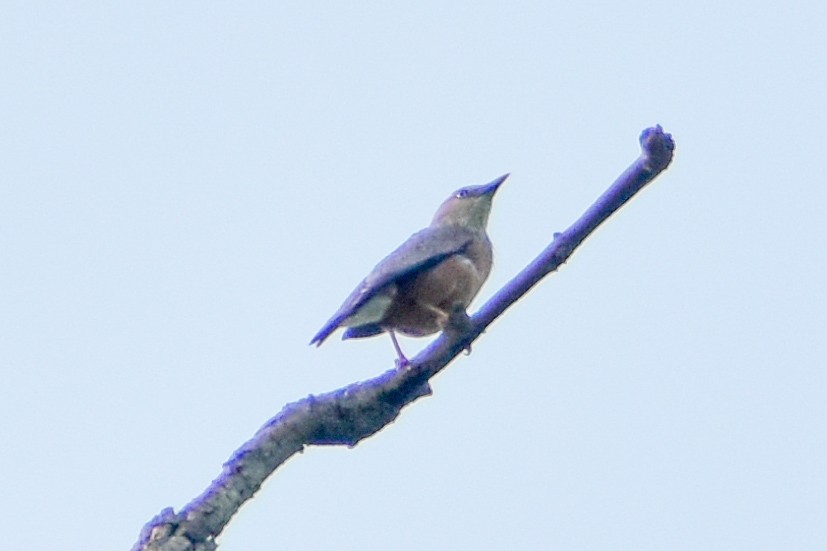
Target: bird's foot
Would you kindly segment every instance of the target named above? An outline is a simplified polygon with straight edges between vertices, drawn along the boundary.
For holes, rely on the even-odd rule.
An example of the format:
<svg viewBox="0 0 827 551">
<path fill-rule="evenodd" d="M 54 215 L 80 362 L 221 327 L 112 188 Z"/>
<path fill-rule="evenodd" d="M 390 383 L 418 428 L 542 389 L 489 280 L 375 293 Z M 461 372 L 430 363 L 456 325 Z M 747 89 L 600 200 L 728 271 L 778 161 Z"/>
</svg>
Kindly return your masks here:
<svg viewBox="0 0 827 551">
<path fill-rule="evenodd" d="M 457 333 L 462 334 L 470 332 L 473 327 L 471 320 L 462 304 L 456 303 L 450 312 L 445 329 Z"/>
<path fill-rule="evenodd" d="M 402 351 L 400 347 L 394 332 L 389 330 L 389 334 L 392 340 L 395 349 L 397 353 L 398 357 L 395 361 L 395 365 L 397 369 L 405 369 L 409 367 L 411 363 Z"/>
<path fill-rule="evenodd" d="M 460 335 L 466 335 L 473 330 L 473 324 L 465 309 L 461 304 L 457 303 L 450 312 L 448 320 L 444 330 Z M 470 343 L 463 349 L 466 355 L 471 354 L 471 345 Z"/>
</svg>

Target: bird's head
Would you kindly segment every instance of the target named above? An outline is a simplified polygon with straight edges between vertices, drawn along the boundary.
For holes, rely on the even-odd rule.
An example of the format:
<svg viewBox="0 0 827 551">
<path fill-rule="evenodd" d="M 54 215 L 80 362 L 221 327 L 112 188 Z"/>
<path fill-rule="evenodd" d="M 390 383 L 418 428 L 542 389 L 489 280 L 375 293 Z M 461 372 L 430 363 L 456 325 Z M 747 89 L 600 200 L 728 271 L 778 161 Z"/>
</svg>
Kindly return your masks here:
<svg viewBox="0 0 827 551">
<path fill-rule="evenodd" d="M 508 173 L 487 184 L 461 188 L 452 194 L 439 208 L 432 221 L 431 226 L 441 226 L 458 225 L 473 230 L 484 230 L 486 227 L 494 195 L 500 185 L 509 177 Z"/>
</svg>

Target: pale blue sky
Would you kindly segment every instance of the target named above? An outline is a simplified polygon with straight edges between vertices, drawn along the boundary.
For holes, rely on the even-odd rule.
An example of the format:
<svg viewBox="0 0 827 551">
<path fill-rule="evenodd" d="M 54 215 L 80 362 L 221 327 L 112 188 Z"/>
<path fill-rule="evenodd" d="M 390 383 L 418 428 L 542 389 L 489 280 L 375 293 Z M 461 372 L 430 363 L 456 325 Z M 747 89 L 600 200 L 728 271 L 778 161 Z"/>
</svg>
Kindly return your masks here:
<svg viewBox="0 0 827 551">
<path fill-rule="evenodd" d="M 165 506 L 181 507 L 218 475 L 223 461 L 286 403 L 383 372 L 395 358 L 388 338 L 307 347 L 309 339 L 377 260 L 426 222 L 453 189 L 513 173 L 496 198 L 490 226 L 497 264 L 477 306 L 576 218 L 636 156 L 639 131 L 659 122 L 678 142 L 674 165 L 586 242 L 567 264 L 496 322 L 474 347 L 434 381 L 435 396 L 417 402 L 392 426 L 352 450 L 314 448 L 288 462 L 242 511 L 222 538 L 223 549 L 374 549 L 759 550 L 827 548 L 827 378 L 824 130 L 827 125 L 827 8 L 823 2 L 593 3 L 422 2 L 412 5 L 374 2 L 120 3 L 5 2 L 0 27 L 0 385 L 0 470 L 7 478 L 0 504 L 5 545 L 11 549 L 127 549 L 144 523 Z M 411 353 L 430 339 L 403 341 Z"/>
</svg>

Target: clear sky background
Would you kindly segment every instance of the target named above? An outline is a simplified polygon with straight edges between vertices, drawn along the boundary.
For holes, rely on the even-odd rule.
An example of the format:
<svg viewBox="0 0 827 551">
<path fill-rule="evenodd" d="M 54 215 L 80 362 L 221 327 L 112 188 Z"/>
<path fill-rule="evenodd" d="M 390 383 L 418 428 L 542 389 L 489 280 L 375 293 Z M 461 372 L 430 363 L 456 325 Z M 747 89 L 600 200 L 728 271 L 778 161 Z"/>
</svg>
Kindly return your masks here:
<svg viewBox="0 0 827 551">
<path fill-rule="evenodd" d="M 592 236 L 565 265 L 499 319 L 473 347 L 433 381 L 434 396 L 416 402 L 393 425 L 353 449 L 313 447 L 278 470 L 220 538 L 224 549 L 321 549 L 812 550 L 827 548 L 827 338 L 824 135 L 827 124 L 827 5 L 823 2 L 423 2 L 407 5 L 383 2 L 6 2 L 0 20 L 0 470 L 5 478 L 0 504 L 3 539 L 7 549 L 129 549 L 144 523 L 166 506 L 181 507 L 205 488 L 235 449 L 288 402 L 376 375 L 392 366 L 394 352 L 387 337 L 309 347 L 308 341 L 375 262 L 424 224 L 453 189 L 513 173 L 497 195 L 489 228 L 497 264 L 472 311 L 578 217 L 637 155 L 639 131 L 660 122 L 678 143 L 673 166 Z M 406 340 L 402 344 L 412 354 L 431 339 Z"/>
</svg>

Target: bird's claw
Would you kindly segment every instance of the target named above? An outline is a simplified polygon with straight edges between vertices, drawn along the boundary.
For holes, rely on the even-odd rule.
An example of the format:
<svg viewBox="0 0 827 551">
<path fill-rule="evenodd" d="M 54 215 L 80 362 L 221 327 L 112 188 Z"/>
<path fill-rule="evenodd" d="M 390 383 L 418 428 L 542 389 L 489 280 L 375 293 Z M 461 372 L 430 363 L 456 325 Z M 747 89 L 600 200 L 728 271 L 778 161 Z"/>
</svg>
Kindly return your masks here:
<svg viewBox="0 0 827 551">
<path fill-rule="evenodd" d="M 461 303 L 456 303 L 449 314 L 449 315 L 445 330 L 462 336 L 467 336 L 473 329 L 473 323 Z M 471 351 L 471 344 L 469 343 L 463 348 L 463 352 L 467 355 L 470 355 Z"/>
<path fill-rule="evenodd" d="M 470 332 L 473 325 L 465 309 L 461 303 L 456 303 L 449 314 L 445 329 L 449 330 L 456 333 L 463 334 Z"/>
</svg>

